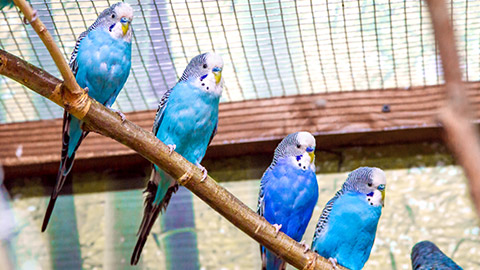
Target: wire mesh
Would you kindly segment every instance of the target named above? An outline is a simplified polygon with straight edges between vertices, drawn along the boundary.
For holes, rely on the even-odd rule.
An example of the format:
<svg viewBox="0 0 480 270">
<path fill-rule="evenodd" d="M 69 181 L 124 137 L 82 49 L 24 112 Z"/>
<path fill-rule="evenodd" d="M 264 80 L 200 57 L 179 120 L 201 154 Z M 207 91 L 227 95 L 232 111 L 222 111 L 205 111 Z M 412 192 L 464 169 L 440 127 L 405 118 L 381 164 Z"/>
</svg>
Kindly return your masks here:
<svg viewBox="0 0 480 270">
<path fill-rule="evenodd" d="M 436 85 L 443 82 L 439 60 L 427 10 L 421 1 L 387 0 L 379 1 L 347 1 L 343 0 L 325 1 L 240 0 L 212 1 L 163 0 L 159 1 L 128 0 L 134 9 L 132 60 L 131 74 L 114 107 L 126 112 L 155 108 L 164 91 L 173 87 L 190 59 L 200 53 L 213 50 L 222 55 L 225 63 L 223 75 L 226 85 L 221 102 L 226 102 L 291 95 L 327 92 L 394 88 L 407 89 L 412 86 Z M 116 1 L 47 1 L 31 0 L 32 5 L 68 59 L 78 36 L 94 21 L 99 13 Z M 22 23 L 22 18 L 16 8 L 0 11 L 0 48 L 19 56 L 57 76 L 58 72 L 48 53 L 32 28 Z M 449 5 L 457 34 L 459 51 L 466 80 L 479 81 L 480 67 L 479 55 L 480 41 L 480 1 L 452 1 Z M 4 77 L 0 77 L 0 123 L 56 118 L 62 116 L 61 108 Z"/>
</svg>

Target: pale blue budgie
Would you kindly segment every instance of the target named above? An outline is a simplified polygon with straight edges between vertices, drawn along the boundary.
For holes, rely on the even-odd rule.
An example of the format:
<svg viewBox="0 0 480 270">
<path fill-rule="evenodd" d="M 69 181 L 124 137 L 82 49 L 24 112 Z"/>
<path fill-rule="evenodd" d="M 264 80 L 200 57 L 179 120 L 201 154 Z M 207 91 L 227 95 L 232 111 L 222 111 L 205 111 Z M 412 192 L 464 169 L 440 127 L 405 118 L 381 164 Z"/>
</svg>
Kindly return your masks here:
<svg viewBox="0 0 480 270">
<path fill-rule="evenodd" d="M 386 183 L 385 173 L 381 169 L 366 167 L 362 167 L 351 172 L 342 187 L 326 205 L 323 211 L 316 228 L 312 244 L 312 250 L 331 261 L 335 267 L 337 263 L 352 270 L 357 270 L 362 269 L 369 257 L 376 233 L 378 223 L 384 203 Z"/>
<path fill-rule="evenodd" d="M 411 255 L 412 267 L 413 270 L 461 270 L 463 269 L 459 266 L 452 260 L 448 257 L 433 243 L 429 241 L 423 241 L 416 244 L 412 249 Z"/>
<path fill-rule="evenodd" d="M 104 10 L 93 24 L 84 32 L 78 38 L 69 63 L 75 77 L 80 87 L 85 88 L 90 96 L 105 106 L 110 107 L 123 87 L 129 75 L 131 66 L 131 49 L 132 29 L 130 25 L 133 18 L 133 10 L 129 4 L 119 2 Z M 45 230 L 53 210 L 55 202 L 73 165 L 76 151 L 88 132 L 81 129 L 82 122 L 65 111 L 63 121 L 63 141 L 60 166 L 57 176 L 56 183 L 45 216 L 42 227 L 42 232 Z"/>
<path fill-rule="evenodd" d="M 200 165 L 208 146 L 216 133 L 218 120 L 218 107 L 223 85 L 223 80 L 221 74 L 223 66 L 223 59 L 215 53 L 204 53 L 193 58 L 186 68 L 182 76 L 175 86 L 164 94 L 161 101 L 154 121 L 153 132 L 157 138 L 170 147 L 171 153 L 174 149 L 186 159 L 201 168 L 204 173 L 203 177 L 206 178 L 207 172 L 204 167 Z M 161 171 L 157 166 L 153 166 L 151 176 L 146 189 L 144 216 L 138 232 L 138 240 L 132 255 L 131 264 L 136 265 L 151 229 L 161 210 L 166 208 L 172 195 L 177 191 L 178 185 L 176 181 Z"/>
<path fill-rule="evenodd" d="M 315 173 L 314 152 L 316 144 L 313 136 L 307 132 L 296 132 L 285 137 L 276 148 L 273 160 L 271 164 L 264 174 L 261 180 L 257 212 L 259 215 L 264 216 L 266 220 L 275 226 L 277 230 L 283 232 L 295 240 L 300 241 L 312 216 L 313 211 L 318 199 L 318 186 Z M 271 270 L 285 269 L 286 263 L 279 257 L 261 245 L 260 247 L 262 262 L 262 269 Z"/>
</svg>

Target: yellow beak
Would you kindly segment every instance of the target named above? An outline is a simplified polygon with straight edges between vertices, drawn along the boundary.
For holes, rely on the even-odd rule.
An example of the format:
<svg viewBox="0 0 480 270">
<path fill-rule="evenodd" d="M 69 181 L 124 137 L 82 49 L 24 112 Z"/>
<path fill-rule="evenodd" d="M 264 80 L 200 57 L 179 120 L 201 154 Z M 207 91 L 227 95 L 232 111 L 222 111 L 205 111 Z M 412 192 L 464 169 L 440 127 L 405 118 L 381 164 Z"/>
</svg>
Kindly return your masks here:
<svg viewBox="0 0 480 270">
<path fill-rule="evenodd" d="M 385 190 L 383 190 L 381 191 L 382 201 L 382 208 L 384 206 L 385 194 Z"/>
<path fill-rule="evenodd" d="M 216 84 L 220 84 L 219 83 L 221 80 L 221 72 L 223 71 L 219 71 L 217 72 L 213 72 L 215 77 Z"/>
<path fill-rule="evenodd" d="M 128 22 L 124 23 L 122 23 L 122 27 L 123 35 L 125 36 L 128 31 L 130 23 Z"/>
<path fill-rule="evenodd" d="M 315 157 L 314 151 L 310 152 L 307 154 L 310 156 L 311 160 L 311 162 L 313 162 Z"/>
</svg>

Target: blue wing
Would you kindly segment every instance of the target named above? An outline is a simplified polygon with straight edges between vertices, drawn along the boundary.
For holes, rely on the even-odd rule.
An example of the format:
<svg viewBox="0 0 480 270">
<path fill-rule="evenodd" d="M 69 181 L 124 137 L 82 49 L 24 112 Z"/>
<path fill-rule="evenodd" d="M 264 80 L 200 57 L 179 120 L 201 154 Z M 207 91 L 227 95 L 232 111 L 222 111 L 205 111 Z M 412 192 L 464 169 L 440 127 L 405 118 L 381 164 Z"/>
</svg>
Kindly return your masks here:
<svg viewBox="0 0 480 270">
<path fill-rule="evenodd" d="M 329 200 L 323 210 L 316 227 L 312 243 L 312 250 L 316 251 L 315 250 L 314 248 L 316 241 L 321 234 L 325 227 L 328 222 L 328 219 L 333 206 L 335 202 L 343 193 L 343 189 L 342 189 L 338 191 L 337 192 L 333 198 Z"/>
<path fill-rule="evenodd" d="M 463 269 L 459 266 L 451 259 L 447 256 L 433 243 L 429 241 L 423 241 L 416 244 L 412 249 L 411 255 L 412 265 L 412 270 L 427 270 L 431 269 L 442 270 L 461 270 Z"/>
</svg>

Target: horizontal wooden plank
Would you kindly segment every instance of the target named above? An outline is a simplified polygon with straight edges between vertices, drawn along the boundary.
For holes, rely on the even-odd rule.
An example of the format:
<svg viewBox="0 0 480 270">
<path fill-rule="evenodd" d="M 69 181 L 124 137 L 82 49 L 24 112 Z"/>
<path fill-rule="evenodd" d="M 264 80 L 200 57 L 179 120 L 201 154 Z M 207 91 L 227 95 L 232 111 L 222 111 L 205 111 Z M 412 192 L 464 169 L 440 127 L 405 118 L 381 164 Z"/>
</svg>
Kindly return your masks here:
<svg viewBox="0 0 480 270">
<path fill-rule="evenodd" d="M 310 131 L 316 136 L 318 147 L 324 149 L 344 146 L 401 142 L 408 142 L 440 139 L 440 129 L 435 119 L 436 112 L 443 104 L 445 96 L 441 86 L 432 86 L 419 88 L 339 92 L 309 95 L 293 96 L 226 103 L 220 104 L 220 109 L 218 133 L 207 153 L 207 158 L 216 158 L 246 154 L 261 153 L 270 153 L 281 138 L 292 132 L 303 130 Z M 47 171 L 55 171 L 60 158 L 62 119 L 5 124 L 0 125 L 0 161 L 5 167 L 7 174 L 25 172 L 27 168 L 40 167 Z M 131 162 L 138 162 L 142 159 L 133 151 L 111 139 L 92 133 L 84 141 L 77 154 L 77 166 L 82 167 L 79 163 L 102 166 L 102 159 L 111 160 L 122 157 L 123 163 L 128 163 L 129 157 L 136 156 Z M 150 131 L 155 114 L 154 110 L 126 113 L 127 118 Z M 480 119 L 480 82 L 468 83 L 469 96 L 476 113 L 475 118 Z M 390 112 L 381 112 L 384 105 L 390 105 Z M 46 169 L 47 164 L 52 168 Z"/>
</svg>

